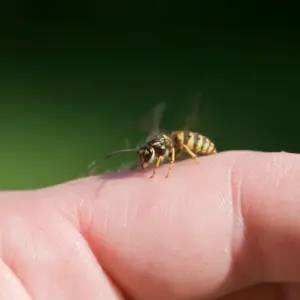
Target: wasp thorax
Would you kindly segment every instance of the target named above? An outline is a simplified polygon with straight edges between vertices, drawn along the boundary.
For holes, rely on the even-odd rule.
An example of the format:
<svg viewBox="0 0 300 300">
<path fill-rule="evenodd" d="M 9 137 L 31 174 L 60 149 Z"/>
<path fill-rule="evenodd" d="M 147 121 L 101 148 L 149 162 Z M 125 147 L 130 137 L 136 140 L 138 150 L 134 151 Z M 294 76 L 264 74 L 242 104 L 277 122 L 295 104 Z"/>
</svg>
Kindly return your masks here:
<svg viewBox="0 0 300 300">
<path fill-rule="evenodd" d="M 142 168 L 146 168 L 154 161 L 155 155 L 155 151 L 153 147 L 147 146 L 143 146 L 139 151 L 139 158 L 140 164 Z"/>
</svg>

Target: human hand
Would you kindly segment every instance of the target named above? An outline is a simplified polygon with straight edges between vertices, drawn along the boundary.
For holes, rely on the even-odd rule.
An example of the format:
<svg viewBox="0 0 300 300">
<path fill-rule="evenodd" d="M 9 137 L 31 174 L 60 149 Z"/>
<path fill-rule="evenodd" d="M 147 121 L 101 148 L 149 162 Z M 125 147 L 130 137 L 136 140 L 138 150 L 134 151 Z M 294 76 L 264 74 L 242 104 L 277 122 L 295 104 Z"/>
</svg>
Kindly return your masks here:
<svg viewBox="0 0 300 300">
<path fill-rule="evenodd" d="M 164 178 L 166 167 L 160 167 L 155 178 L 149 179 L 150 173 L 132 173 L 123 177 L 118 175 L 90 177 L 35 191 L 0 192 L 0 299 L 73 300 L 82 299 L 133 300 L 242 299 L 300 299 L 300 184 L 300 156 L 294 154 L 239 151 L 221 153 L 199 159 L 199 164 L 189 160 L 175 164 L 169 179 Z"/>
</svg>

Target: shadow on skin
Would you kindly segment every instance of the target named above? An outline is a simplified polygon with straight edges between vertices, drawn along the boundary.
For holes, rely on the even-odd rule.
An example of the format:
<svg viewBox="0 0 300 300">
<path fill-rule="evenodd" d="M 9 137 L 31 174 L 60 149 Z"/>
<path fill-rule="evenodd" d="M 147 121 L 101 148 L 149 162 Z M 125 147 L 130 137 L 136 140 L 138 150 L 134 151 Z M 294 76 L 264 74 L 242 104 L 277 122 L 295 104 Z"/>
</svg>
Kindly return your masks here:
<svg viewBox="0 0 300 300">
<path fill-rule="evenodd" d="M 102 180 L 115 180 L 129 178 L 150 178 L 152 174 L 155 163 L 146 169 L 142 169 L 137 160 L 135 163 L 127 163 L 120 166 L 118 170 L 108 170 L 102 173 L 99 171 L 99 167 L 94 162 L 88 166 L 89 170 L 82 174 L 77 177 L 77 179 L 81 179 L 88 178 L 92 176 L 98 178 Z M 170 174 L 170 177 L 172 177 L 172 173 L 176 170 L 176 164 L 186 161 L 190 161 L 194 160 L 187 154 L 183 152 L 184 153 L 178 153 L 175 160 L 173 169 Z M 170 160 L 166 159 L 161 162 L 159 167 L 155 176 L 159 176 L 159 173 L 165 170 L 165 166 L 170 164 Z M 198 162 L 201 162 L 201 157 L 212 156 L 210 155 L 198 155 Z"/>
<path fill-rule="evenodd" d="M 140 178 L 144 177 L 149 179 L 152 174 L 154 166 L 154 163 L 153 165 L 147 168 L 148 169 L 143 169 L 138 165 L 131 167 L 125 168 L 116 172 L 113 171 L 108 173 L 99 174 L 100 178 L 105 180 L 106 179 L 113 179 L 113 180 L 117 179 L 130 178 L 128 177 L 135 178 Z M 166 170 L 164 166 L 168 166 L 170 162 L 166 160 L 162 162 L 157 170 L 157 173 L 160 173 L 161 171 L 165 172 Z M 188 160 L 186 158 L 182 158 L 180 157 L 175 161 L 174 166 L 180 162 Z M 170 176 L 172 176 L 172 173 L 170 173 Z M 160 174 L 156 174 L 155 177 L 158 175 Z"/>
<path fill-rule="evenodd" d="M 106 173 L 98 174 L 98 176 L 101 176 L 101 179 L 121 179 L 130 177 L 135 178 L 149 177 L 149 180 L 152 174 L 154 166 L 154 164 L 146 169 L 142 169 L 137 163 L 133 165 L 119 169 L 118 171 L 114 171 Z M 193 161 L 191 157 L 186 154 L 187 155 L 183 155 L 179 154 L 181 155 L 176 156 L 176 159 L 174 163 L 174 168 L 170 174 L 170 178 L 171 177 L 173 172 L 175 171 L 176 165 L 183 162 L 188 160 Z M 167 166 L 171 163 L 166 158 L 160 165 L 157 171 L 159 174 L 162 170 L 166 169 L 161 167 L 168 165 Z M 201 155 L 203 156 L 198 156 L 198 161 L 202 161 L 201 160 L 202 157 L 206 157 L 209 155 Z M 158 175 L 157 173 L 155 177 Z"/>
</svg>

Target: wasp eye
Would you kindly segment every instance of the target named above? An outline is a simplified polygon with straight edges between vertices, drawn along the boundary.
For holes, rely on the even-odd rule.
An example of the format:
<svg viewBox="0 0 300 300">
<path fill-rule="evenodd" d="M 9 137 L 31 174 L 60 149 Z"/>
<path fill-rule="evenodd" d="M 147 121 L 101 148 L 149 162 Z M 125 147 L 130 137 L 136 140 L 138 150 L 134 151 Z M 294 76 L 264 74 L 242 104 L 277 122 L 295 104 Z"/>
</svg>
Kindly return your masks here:
<svg viewBox="0 0 300 300">
<path fill-rule="evenodd" d="M 146 158 L 150 158 L 151 156 L 152 155 L 148 152 L 146 153 L 144 153 L 144 157 Z"/>
<path fill-rule="evenodd" d="M 152 150 L 150 149 L 145 149 L 142 154 L 143 156 L 144 161 L 149 161 L 151 159 L 152 155 Z"/>
</svg>

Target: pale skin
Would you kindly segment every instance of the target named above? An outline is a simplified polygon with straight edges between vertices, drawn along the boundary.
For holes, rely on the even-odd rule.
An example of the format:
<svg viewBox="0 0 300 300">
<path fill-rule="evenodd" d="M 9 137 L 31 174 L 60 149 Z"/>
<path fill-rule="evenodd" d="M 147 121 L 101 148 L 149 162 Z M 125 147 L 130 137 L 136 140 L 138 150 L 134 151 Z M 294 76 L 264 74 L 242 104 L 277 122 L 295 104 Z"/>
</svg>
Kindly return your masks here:
<svg viewBox="0 0 300 300">
<path fill-rule="evenodd" d="M 300 187 L 300 155 L 281 153 L 266 153 L 242 151 L 220 153 L 198 159 L 199 165 L 192 159 L 182 162 L 175 163 L 170 177 L 166 179 L 164 175 L 169 166 L 160 166 L 154 179 L 149 179 L 150 171 L 120 175 L 90 177 L 35 191 L 0 192 L 0 299 L 41 300 L 48 299 L 63 300 L 67 299 L 144 300 L 173 300 L 206 299 L 239 300 L 300 299 Z"/>
</svg>

